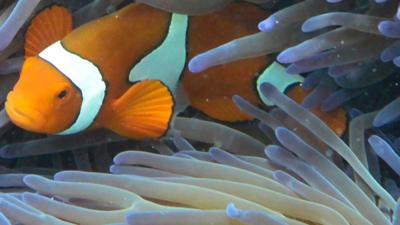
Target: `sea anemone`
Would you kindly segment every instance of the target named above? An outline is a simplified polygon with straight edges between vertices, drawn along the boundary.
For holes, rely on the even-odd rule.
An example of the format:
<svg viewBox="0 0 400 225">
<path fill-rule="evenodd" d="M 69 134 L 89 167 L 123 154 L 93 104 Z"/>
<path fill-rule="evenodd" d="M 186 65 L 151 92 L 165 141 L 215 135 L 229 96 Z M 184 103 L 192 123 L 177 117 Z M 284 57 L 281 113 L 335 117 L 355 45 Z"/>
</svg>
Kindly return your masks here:
<svg viewBox="0 0 400 225">
<path fill-rule="evenodd" d="M 304 0 L 290 5 L 284 1 L 248 0 L 275 12 L 258 25 L 261 32 L 237 39 L 196 56 L 188 63 L 191 72 L 199 72 L 213 66 L 251 57 L 276 54 L 279 62 L 287 65 L 287 72 L 300 73 L 306 77 L 301 87 L 309 92 L 301 106 L 267 83 L 261 85 L 261 94 L 275 105 L 268 112 L 253 105 L 240 96 L 232 97 L 237 107 L 256 119 L 248 123 L 232 124 L 223 123 L 192 112 L 185 112 L 174 119 L 169 136 L 156 140 L 133 141 L 103 130 L 96 130 L 69 136 L 37 135 L 19 130 L 11 125 L 4 110 L 0 111 L 1 158 L 0 177 L 0 224 L 133 224 L 137 225 L 178 224 L 225 224 L 229 225 L 294 224 L 375 224 L 384 225 L 399 224 L 400 204 L 395 201 L 400 195 L 398 184 L 400 158 L 397 153 L 400 139 L 394 139 L 398 132 L 390 127 L 376 128 L 392 122 L 399 116 L 400 100 L 396 99 L 379 112 L 380 108 L 389 98 L 377 104 L 367 102 L 373 97 L 383 93 L 393 100 L 384 88 L 393 85 L 400 59 L 399 42 L 400 33 L 397 0 L 375 0 L 367 4 L 356 1 L 324 0 Z M 23 32 L 33 13 L 55 1 L 35 1 L 21 0 L 0 2 L 0 102 L 4 102 L 6 94 L 15 82 L 23 60 L 21 52 Z M 224 8 L 232 0 L 175 0 L 171 1 L 137 0 L 143 3 L 169 11 L 194 15 L 206 14 Z M 113 11 L 124 5 L 125 1 L 96 0 L 92 1 L 59 1 L 74 9 L 75 26 Z M 343 106 L 349 113 L 348 145 L 324 123 L 307 109 L 319 106 L 322 111 L 328 112 Z M 378 157 L 388 164 L 380 163 Z"/>
<path fill-rule="evenodd" d="M 21 176 L 22 183 L 38 193 L 11 193 L 0 196 L 1 202 L 0 207 L 5 225 L 9 221 L 24 223 L 29 220 L 33 224 L 103 224 L 109 223 L 144 224 L 327 224 L 392 224 L 392 220 L 397 220 L 396 202 L 372 177 L 356 154 L 320 120 L 311 113 L 278 91 L 272 85 L 266 84 L 262 86 L 263 94 L 275 103 L 279 102 L 278 107 L 287 115 L 287 119 L 301 121 L 300 126 L 310 132 L 314 139 L 325 143 L 325 148 L 314 148 L 320 143 L 306 142 L 292 131 L 298 128 L 281 125 L 274 130 L 277 142 L 260 151 L 265 153 L 264 157 L 235 154 L 230 153 L 218 147 L 213 147 L 207 152 L 199 151 L 181 136 L 175 136 L 174 142 L 180 151 L 172 155 L 159 154 L 142 151 L 130 151 L 119 153 L 114 159 L 114 164 L 109 168 L 112 174 L 75 171 L 63 171 L 55 174 L 53 181 L 36 175 Z M 398 156 L 393 158 L 392 150 L 385 141 L 374 134 L 368 139 L 372 146 L 396 171 Z M 248 107 L 240 97 L 234 97 L 246 112 L 273 118 L 274 114 Z M 342 155 L 349 165 L 342 168 L 332 162 L 335 153 Z M 352 178 L 360 177 L 367 190 L 363 190 Z M 268 126 L 261 120 L 261 127 Z M 328 154 L 329 149 L 335 152 Z"/>
</svg>

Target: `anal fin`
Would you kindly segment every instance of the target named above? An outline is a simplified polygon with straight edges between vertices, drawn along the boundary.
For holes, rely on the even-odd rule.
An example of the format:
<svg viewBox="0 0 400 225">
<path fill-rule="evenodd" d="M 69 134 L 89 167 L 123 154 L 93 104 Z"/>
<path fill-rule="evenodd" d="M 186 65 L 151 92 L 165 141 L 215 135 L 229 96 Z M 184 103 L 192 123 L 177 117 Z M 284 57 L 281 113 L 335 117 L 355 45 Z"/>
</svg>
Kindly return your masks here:
<svg viewBox="0 0 400 225">
<path fill-rule="evenodd" d="M 114 102 L 112 106 L 113 112 L 109 122 L 109 123 L 104 126 L 118 134 L 123 136 L 136 139 L 151 138 L 159 138 L 167 131 L 173 114 L 174 102 L 172 94 L 169 90 L 161 81 L 155 80 L 145 80 L 137 83 L 130 87 L 126 93 Z"/>
<path fill-rule="evenodd" d="M 72 16 L 68 9 L 56 5 L 49 8 L 44 9 L 34 17 L 26 33 L 25 38 L 24 51 L 25 49 L 25 57 L 35 56 L 39 54 L 44 49 L 57 41 L 62 39 L 69 33 L 73 30 L 73 21 Z"/>
</svg>

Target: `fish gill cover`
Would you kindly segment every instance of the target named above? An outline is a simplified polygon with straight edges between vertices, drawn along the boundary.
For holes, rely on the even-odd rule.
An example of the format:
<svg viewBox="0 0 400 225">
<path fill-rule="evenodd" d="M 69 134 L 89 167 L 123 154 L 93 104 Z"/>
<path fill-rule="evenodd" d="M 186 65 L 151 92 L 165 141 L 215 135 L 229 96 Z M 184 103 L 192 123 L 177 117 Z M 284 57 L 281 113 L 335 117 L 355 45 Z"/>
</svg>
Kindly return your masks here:
<svg viewBox="0 0 400 225">
<path fill-rule="evenodd" d="M 0 113 L 0 188 L 0 224 L 133 224 L 137 225 L 194 224 L 260 225 L 265 224 L 352 224 L 399 225 L 400 206 L 396 201 L 400 195 L 399 183 L 400 169 L 400 133 L 398 119 L 400 115 L 399 85 L 400 47 L 400 12 L 398 0 L 353 1 L 349 0 L 315 0 L 293 1 L 247 0 L 271 14 L 257 25 L 260 32 L 239 38 L 190 58 L 187 67 L 194 74 L 232 62 L 266 55 L 285 66 L 287 73 L 301 74 L 304 80 L 300 88 L 305 91 L 305 98 L 296 102 L 296 96 L 285 95 L 271 84 L 263 83 L 259 85 L 259 95 L 273 103 L 274 107 L 255 105 L 242 96 L 234 95 L 233 101 L 237 108 L 254 120 L 247 122 L 231 123 L 214 120 L 190 107 L 172 118 L 168 133 L 160 139 L 132 140 L 109 131 L 96 129 L 67 136 L 39 134 L 24 131 L 11 123 L 4 108 Z M 66 6 L 72 13 L 75 27 L 121 9 L 132 1 L 115 0 L 71 1 L 53 0 L 6 0 L 0 2 L 0 99 L 3 104 L 16 82 L 24 60 L 24 38 L 33 15 L 54 4 Z M 233 4 L 231 0 L 139 0 L 139 2 L 170 12 L 199 16 L 217 12 Z M 327 113 L 340 109 L 345 111 L 347 118 L 345 133 L 340 137 L 315 113 L 315 109 Z"/>
</svg>

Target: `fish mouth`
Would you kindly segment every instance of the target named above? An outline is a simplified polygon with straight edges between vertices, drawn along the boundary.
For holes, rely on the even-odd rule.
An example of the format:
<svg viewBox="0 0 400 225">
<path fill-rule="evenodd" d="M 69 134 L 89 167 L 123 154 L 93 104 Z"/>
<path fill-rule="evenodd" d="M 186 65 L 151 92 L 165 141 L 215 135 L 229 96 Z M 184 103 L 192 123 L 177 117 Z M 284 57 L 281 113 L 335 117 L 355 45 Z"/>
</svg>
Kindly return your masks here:
<svg viewBox="0 0 400 225">
<path fill-rule="evenodd" d="M 6 101 L 5 105 L 6 111 L 8 115 L 12 122 L 16 124 L 18 126 L 24 129 L 35 132 L 43 132 L 46 122 L 45 118 L 38 112 L 35 110 L 29 108 L 28 110 L 22 110 L 14 105 L 11 101 Z"/>
</svg>

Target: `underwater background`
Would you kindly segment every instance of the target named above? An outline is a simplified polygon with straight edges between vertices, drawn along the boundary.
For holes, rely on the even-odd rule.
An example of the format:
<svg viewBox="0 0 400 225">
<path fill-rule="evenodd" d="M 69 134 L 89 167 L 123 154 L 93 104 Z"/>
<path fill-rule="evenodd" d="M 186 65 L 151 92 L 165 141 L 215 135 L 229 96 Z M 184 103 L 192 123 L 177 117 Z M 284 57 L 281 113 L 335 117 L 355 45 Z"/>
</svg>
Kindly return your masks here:
<svg viewBox="0 0 400 225">
<path fill-rule="evenodd" d="M 302 1 L 268 0 L 233 1 L 229 0 L 140 0 L 138 4 L 146 4 L 166 11 L 199 16 L 215 13 L 232 4 L 255 4 L 270 16 L 259 22 L 256 33 L 233 40 L 189 59 L 188 69 L 195 73 L 220 65 L 230 65 L 238 61 L 256 57 L 264 57 L 285 67 L 285 74 L 300 74 L 304 79 L 300 87 L 307 91 L 304 99 L 294 101 L 270 84 L 262 84 L 258 94 L 268 99 L 274 106 L 257 105 L 239 96 L 234 96 L 233 101 L 241 111 L 254 119 L 248 121 L 228 122 L 212 118 L 194 107 L 189 107 L 174 115 L 167 134 L 157 139 L 133 140 L 104 129 L 91 130 L 65 136 L 29 132 L 12 124 L 3 105 L 0 113 L 0 224 L 235 224 L 388 224 L 399 224 L 400 133 L 398 119 L 400 115 L 400 57 L 400 8 L 398 0 L 329 0 L 306 0 Z M 75 27 L 126 7 L 134 1 L 112 0 L 0 0 L 0 100 L 3 104 L 19 78 L 24 59 L 25 35 L 31 21 L 38 12 L 53 5 L 64 6 L 72 12 Z M 315 115 L 317 110 L 332 115 L 335 110 L 342 110 L 346 118 L 335 118 L 345 124 L 344 132 L 335 132 Z"/>
</svg>

